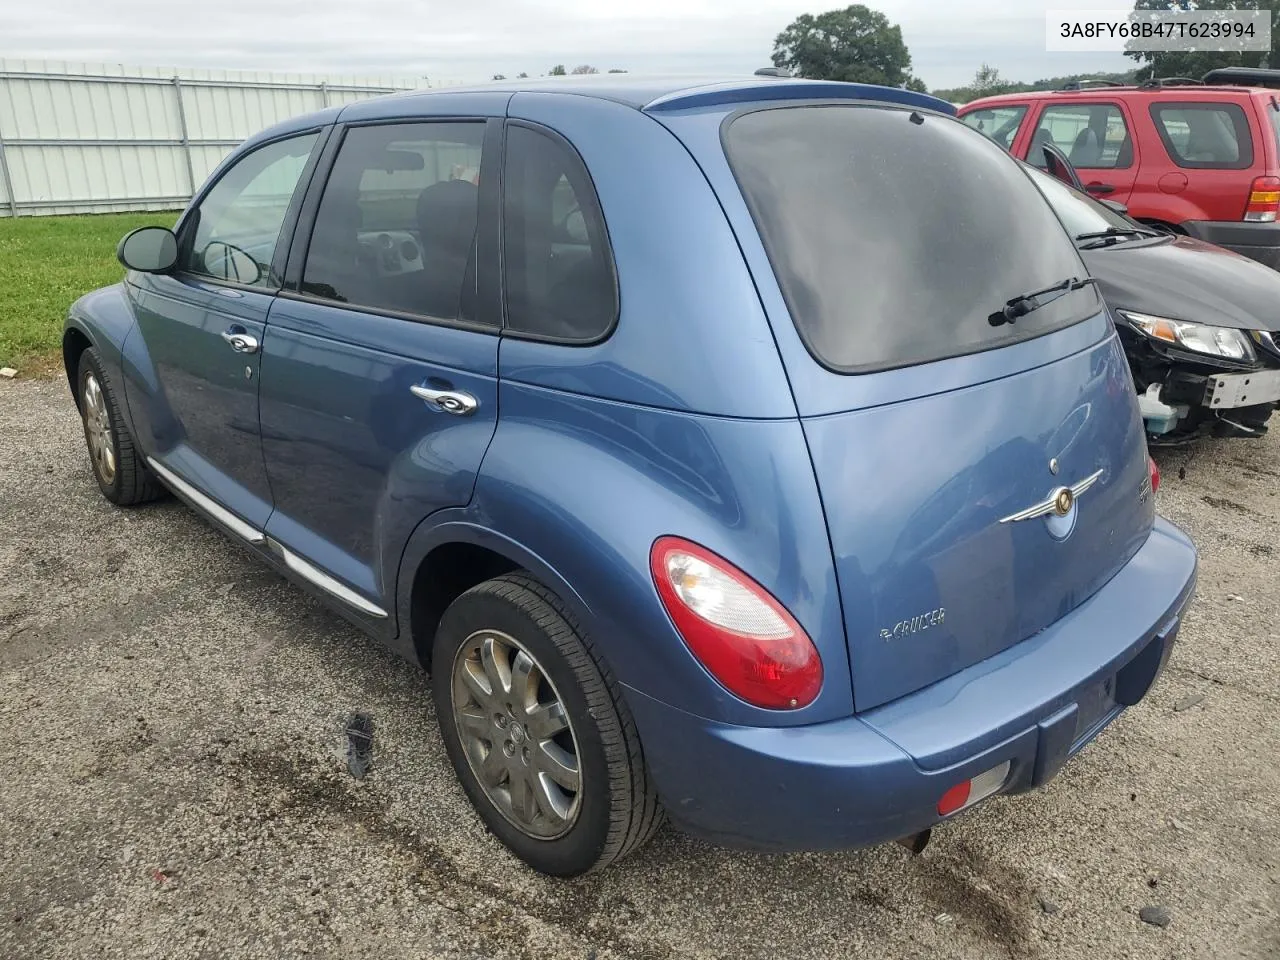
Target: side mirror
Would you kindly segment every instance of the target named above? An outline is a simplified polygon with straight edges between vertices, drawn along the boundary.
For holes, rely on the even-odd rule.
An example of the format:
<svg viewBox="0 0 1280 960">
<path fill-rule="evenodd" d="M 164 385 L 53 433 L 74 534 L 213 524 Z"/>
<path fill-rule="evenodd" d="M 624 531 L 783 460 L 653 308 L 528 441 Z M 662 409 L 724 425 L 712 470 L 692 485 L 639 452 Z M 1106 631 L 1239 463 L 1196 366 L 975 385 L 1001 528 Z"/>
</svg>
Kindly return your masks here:
<svg viewBox="0 0 1280 960">
<path fill-rule="evenodd" d="M 243 250 L 221 241 L 212 241 L 206 247 L 203 254 L 204 269 L 209 275 L 247 285 L 252 285 L 262 278 L 262 269 L 255 259 Z"/>
<path fill-rule="evenodd" d="M 1128 216 L 1128 209 L 1126 205 L 1119 201 L 1107 199 L 1095 198 L 1102 204 L 1114 212 L 1124 216 Z"/>
<path fill-rule="evenodd" d="M 147 226 L 136 229 L 125 236 L 118 245 L 116 255 L 120 263 L 128 269 L 148 273 L 165 273 L 173 269 L 177 260 L 178 250 L 176 237 L 172 230 L 157 226 Z"/>
</svg>

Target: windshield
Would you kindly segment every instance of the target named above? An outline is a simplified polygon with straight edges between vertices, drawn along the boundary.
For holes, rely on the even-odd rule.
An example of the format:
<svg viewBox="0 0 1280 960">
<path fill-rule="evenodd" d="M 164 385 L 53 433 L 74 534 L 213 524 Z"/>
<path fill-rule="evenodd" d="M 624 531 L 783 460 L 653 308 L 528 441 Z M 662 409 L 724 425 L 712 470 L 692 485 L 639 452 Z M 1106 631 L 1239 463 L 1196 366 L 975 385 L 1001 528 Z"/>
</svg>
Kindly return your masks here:
<svg viewBox="0 0 1280 960">
<path fill-rule="evenodd" d="M 1119 230 L 1139 230 L 1132 221 L 1068 186 L 1059 180 L 1033 167 L 1024 168 L 1045 197 L 1067 231 L 1074 238 L 1082 235 L 1101 233 L 1110 229 Z"/>
<path fill-rule="evenodd" d="M 949 358 L 1041 335 L 1096 314 L 1100 302 L 1091 287 L 1055 299 L 1016 324 L 991 325 L 989 318 L 1010 300 L 1088 273 L 1049 207 L 1012 158 L 988 138 L 954 119 L 896 107 L 853 104 L 788 106 L 753 110 L 727 119 L 723 137 L 727 156 L 755 221 L 796 328 L 817 361 L 840 373 L 858 373 Z"/>
</svg>

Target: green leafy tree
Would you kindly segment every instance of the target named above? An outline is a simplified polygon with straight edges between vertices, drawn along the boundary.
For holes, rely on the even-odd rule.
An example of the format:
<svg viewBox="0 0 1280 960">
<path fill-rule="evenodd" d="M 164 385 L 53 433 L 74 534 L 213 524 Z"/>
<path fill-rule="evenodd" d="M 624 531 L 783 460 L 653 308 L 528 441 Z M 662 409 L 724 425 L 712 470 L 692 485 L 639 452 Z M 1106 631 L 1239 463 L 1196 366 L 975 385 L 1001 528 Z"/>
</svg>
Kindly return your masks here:
<svg viewBox="0 0 1280 960">
<path fill-rule="evenodd" d="M 556 65 L 550 70 L 549 75 L 552 76 L 565 76 L 567 72 L 563 65 Z"/>
<path fill-rule="evenodd" d="M 1001 80 L 998 70 L 985 62 L 980 65 L 970 86 L 977 97 L 993 95 L 1004 92 L 1011 86 L 1017 85 L 1007 83 Z"/>
<path fill-rule="evenodd" d="M 583 75 L 598 74 L 599 72 L 598 68 L 588 64 L 582 64 L 574 67 L 571 72 L 574 75 Z"/>
<path fill-rule="evenodd" d="M 929 93 L 928 88 L 924 81 L 917 77 L 911 75 L 904 84 L 905 89 L 915 92 L 922 93 Z"/>
<path fill-rule="evenodd" d="M 1132 52 L 1126 54 L 1144 64 L 1137 72 L 1137 79 L 1142 80 L 1154 77 L 1185 77 L 1197 79 L 1210 70 L 1223 67 L 1280 67 L 1274 52 L 1280 25 L 1276 21 L 1276 13 L 1280 8 L 1280 0 L 1135 0 L 1134 12 L 1185 10 L 1261 10 L 1270 12 L 1272 19 L 1272 48 L 1268 51 L 1225 52 L 1203 51 Z"/>
<path fill-rule="evenodd" d="M 610 74 L 624 74 L 628 72 L 628 71 L 624 69 L 613 68 L 607 71 Z"/>
<path fill-rule="evenodd" d="M 517 75 L 517 79 L 527 79 L 529 75 L 527 72 L 522 72 Z"/>
<path fill-rule="evenodd" d="M 868 83 L 899 87 L 910 79 L 911 59 L 898 26 L 890 23 L 884 14 L 860 4 L 816 15 L 802 14 L 776 37 L 772 59 L 775 66 L 788 69 L 793 75 L 806 78 Z"/>
</svg>

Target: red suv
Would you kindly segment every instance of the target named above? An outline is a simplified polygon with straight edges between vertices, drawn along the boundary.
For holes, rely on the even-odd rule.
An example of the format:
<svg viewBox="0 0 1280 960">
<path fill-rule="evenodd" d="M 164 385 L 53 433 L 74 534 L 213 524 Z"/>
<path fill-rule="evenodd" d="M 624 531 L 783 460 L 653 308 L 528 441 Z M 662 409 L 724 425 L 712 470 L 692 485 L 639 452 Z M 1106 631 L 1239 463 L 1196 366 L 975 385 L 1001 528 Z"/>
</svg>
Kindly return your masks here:
<svg viewBox="0 0 1280 960">
<path fill-rule="evenodd" d="M 1160 228 L 1217 243 L 1280 270 L 1280 223 L 1276 223 L 1280 199 L 1280 90 L 1229 83 L 1280 84 L 1280 70 L 1218 70 L 1206 75 L 1207 84 L 1189 80 L 1155 80 L 1136 87 L 1090 80 L 1071 84 L 1062 90 L 1002 95 L 980 99 L 959 108 L 959 117 L 1019 157 L 1044 167 L 1042 144 L 1053 143 L 1068 156 L 1091 194 L 1127 205 L 1130 216 Z"/>
</svg>

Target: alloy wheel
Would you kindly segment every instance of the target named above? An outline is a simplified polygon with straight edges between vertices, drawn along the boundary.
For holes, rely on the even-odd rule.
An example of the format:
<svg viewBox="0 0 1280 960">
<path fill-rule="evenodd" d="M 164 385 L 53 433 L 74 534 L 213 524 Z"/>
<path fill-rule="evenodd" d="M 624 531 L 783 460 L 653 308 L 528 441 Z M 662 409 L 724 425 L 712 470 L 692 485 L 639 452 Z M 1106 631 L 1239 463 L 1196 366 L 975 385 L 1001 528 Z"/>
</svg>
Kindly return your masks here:
<svg viewBox="0 0 1280 960">
<path fill-rule="evenodd" d="M 106 398 L 94 373 L 89 373 L 84 379 L 82 403 L 84 426 L 91 457 L 100 478 L 108 486 L 114 482 L 116 471 L 116 455 Z"/>
<path fill-rule="evenodd" d="M 531 838 L 550 840 L 565 835 L 576 822 L 580 808 L 582 786 L 577 739 L 564 704 L 540 662 L 514 638 L 495 630 L 481 630 L 470 635 L 457 650 L 452 671 L 452 709 L 457 732 L 470 766 L 486 796 L 507 820 Z"/>
</svg>

